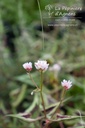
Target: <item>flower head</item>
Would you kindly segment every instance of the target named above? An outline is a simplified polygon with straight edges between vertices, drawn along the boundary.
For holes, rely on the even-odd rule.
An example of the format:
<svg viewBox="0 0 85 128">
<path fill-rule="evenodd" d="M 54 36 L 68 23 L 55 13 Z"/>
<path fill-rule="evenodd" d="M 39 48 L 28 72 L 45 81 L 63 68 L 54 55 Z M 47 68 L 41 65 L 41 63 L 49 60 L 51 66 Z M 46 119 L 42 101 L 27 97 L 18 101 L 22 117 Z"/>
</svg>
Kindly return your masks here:
<svg viewBox="0 0 85 128">
<path fill-rule="evenodd" d="M 72 83 L 69 79 L 68 81 L 64 79 L 61 83 L 61 84 L 67 91 L 72 85 Z"/>
<path fill-rule="evenodd" d="M 60 71 L 61 67 L 59 64 L 55 64 L 48 69 L 51 71 Z"/>
<path fill-rule="evenodd" d="M 29 73 L 32 69 L 32 63 L 31 62 L 27 63 L 29 62 L 23 64 L 24 69 L 26 69 Z"/>
<path fill-rule="evenodd" d="M 44 72 L 45 71 L 48 69 L 49 64 L 47 64 L 47 61 L 41 60 L 37 60 L 39 61 L 35 62 L 35 65 L 36 69 Z"/>
</svg>

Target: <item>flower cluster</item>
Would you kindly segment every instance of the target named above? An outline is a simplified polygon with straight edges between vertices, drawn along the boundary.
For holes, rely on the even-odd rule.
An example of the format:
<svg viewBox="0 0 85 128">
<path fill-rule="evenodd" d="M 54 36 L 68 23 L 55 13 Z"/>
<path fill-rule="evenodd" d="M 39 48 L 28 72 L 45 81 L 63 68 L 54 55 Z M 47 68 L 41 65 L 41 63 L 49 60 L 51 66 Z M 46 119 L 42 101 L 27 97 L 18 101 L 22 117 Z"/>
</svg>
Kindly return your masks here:
<svg viewBox="0 0 85 128">
<path fill-rule="evenodd" d="M 35 68 L 40 71 L 44 71 L 43 72 L 47 70 L 49 65 L 46 60 L 37 60 L 39 61 L 35 62 Z M 24 62 L 23 66 L 29 73 L 32 69 L 32 63 L 31 62 L 27 63 L 29 62 L 25 63 Z"/>
<path fill-rule="evenodd" d="M 38 60 L 38 61 L 34 63 L 36 69 L 40 71 L 45 72 L 48 68 L 49 65 L 46 60 Z M 72 83 L 69 79 L 68 81 L 64 79 L 61 83 L 61 84 L 67 91 L 70 87 L 71 89 Z M 32 64 L 30 61 L 29 63 L 27 62 L 23 64 L 24 70 L 25 68 L 27 72 L 30 72 L 32 69 Z M 55 70 L 59 71 L 61 68 L 58 64 L 54 64 L 53 66 L 48 69 L 50 70 L 57 71 Z"/>
</svg>

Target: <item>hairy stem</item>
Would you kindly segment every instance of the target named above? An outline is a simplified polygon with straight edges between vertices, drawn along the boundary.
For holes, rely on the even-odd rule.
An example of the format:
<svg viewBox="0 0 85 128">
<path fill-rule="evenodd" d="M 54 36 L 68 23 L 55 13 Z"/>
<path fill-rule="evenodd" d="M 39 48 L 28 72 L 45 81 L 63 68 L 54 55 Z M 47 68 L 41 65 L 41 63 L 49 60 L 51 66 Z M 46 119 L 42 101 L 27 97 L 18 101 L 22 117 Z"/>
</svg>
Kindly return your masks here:
<svg viewBox="0 0 85 128">
<path fill-rule="evenodd" d="M 43 96 L 42 92 L 43 86 L 43 75 L 41 70 L 41 85 L 40 89 L 41 89 L 40 93 L 42 102 L 44 112 L 45 118 L 47 118 L 46 115 L 45 105 Z"/>
<path fill-rule="evenodd" d="M 63 87 L 63 90 L 60 102 L 58 106 L 58 108 L 57 106 L 51 117 L 52 118 L 53 118 L 55 114 L 56 114 L 58 109 L 61 105 L 65 95 L 66 91 Z"/>
<path fill-rule="evenodd" d="M 35 82 L 32 77 L 30 73 L 28 73 L 30 77 L 30 78 L 35 86 L 37 88 L 38 88 L 37 84 Z"/>
</svg>

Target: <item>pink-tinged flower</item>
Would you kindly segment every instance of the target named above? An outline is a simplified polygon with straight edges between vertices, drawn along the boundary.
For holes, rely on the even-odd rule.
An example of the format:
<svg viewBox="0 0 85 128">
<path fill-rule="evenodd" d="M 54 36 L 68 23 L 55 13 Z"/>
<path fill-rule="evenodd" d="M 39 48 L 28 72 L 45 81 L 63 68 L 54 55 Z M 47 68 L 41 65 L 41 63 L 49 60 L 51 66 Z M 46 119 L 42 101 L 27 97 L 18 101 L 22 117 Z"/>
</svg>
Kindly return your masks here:
<svg viewBox="0 0 85 128">
<path fill-rule="evenodd" d="M 51 71 L 60 71 L 61 67 L 59 64 L 55 64 L 48 69 Z"/>
<path fill-rule="evenodd" d="M 26 69 L 29 73 L 32 69 L 32 63 L 31 62 L 27 63 L 29 62 L 23 64 L 24 69 Z"/>
<path fill-rule="evenodd" d="M 37 60 L 39 61 L 35 62 L 35 66 L 37 70 L 40 70 L 44 72 L 45 71 L 48 69 L 49 64 L 47 64 L 47 61 L 41 60 Z"/>
<path fill-rule="evenodd" d="M 68 81 L 64 79 L 61 83 L 61 84 L 67 91 L 72 85 L 72 83 L 69 79 Z"/>
</svg>

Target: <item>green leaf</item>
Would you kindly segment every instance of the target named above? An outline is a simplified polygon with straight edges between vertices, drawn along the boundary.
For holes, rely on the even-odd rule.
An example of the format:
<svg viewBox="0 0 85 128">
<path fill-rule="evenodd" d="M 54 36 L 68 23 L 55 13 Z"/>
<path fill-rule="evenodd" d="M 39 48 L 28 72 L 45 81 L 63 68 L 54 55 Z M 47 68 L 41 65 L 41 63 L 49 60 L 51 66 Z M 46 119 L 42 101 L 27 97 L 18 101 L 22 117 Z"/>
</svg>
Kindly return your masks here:
<svg viewBox="0 0 85 128">
<path fill-rule="evenodd" d="M 21 103 L 24 98 L 26 92 L 27 86 L 26 85 L 22 85 L 22 87 L 20 93 L 17 98 L 16 101 L 13 101 L 12 106 L 15 107 L 16 107 Z"/>
<path fill-rule="evenodd" d="M 46 107 L 46 110 L 53 108 L 52 111 L 48 115 L 50 115 L 54 113 L 55 109 L 59 106 L 60 102 L 55 103 L 47 107 Z M 62 101 L 63 104 L 65 102 L 71 98 L 72 98 L 72 97 L 67 98 L 65 100 Z M 54 107 L 54 108 L 53 107 Z"/>
<path fill-rule="evenodd" d="M 14 78 L 14 79 L 19 81 L 30 85 L 30 86 L 34 86 L 34 85 L 30 79 L 29 75 L 27 74 L 23 75 L 21 75 Z M 37 85 L 39 85 L 39 76 L 37 72 L 33 73 L 31 73 L 32 78 L 33 78 Z"/>
<path fill-rule="evenodd" d="M 85 116 L 68 116 L 64 118 L 60 118 L 55 120 L 50 120 L 53 122 L 58 122 L 68 120 L 78 119 L 81 118 L 85 118 Z"/>
<path fill-rule="evenodd" d="M 29 113 L 34 109 L 38 102 L 38 98 L 37 93 L 34 97 L 33 103 L 31 105 L 28 109 L 27 108 L 25 112 L 28 113 Z"/>
<path fill-rule="evenodd" d="M 20 114 L 22 113 L 18 114 L 12 114 L 6 115 L 12 117 L 17 118 L 26 122 L 30 122 L 28 123 L 34 122 L 40 120 L 44 118 L 44 116 L 38 117 L 34 119 L 33 118 L 29 118 L 23 117 L 24 115 L 24 113 Z M 25 114 L 26 114 L 26 113 L 25 112 Z M 28 113 L 27 112 L 27 114 L 28 114 Z"/>
</svg>

